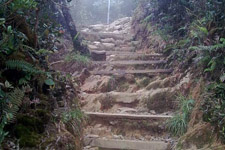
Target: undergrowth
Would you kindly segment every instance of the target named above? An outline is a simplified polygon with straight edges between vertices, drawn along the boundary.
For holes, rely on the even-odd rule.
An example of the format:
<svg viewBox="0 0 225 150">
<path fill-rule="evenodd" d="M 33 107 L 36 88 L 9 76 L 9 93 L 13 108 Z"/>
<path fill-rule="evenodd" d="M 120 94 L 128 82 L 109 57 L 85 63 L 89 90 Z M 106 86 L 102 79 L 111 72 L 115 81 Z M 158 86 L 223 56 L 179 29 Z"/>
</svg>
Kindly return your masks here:
<svg viewBox="0 0 225 150">
<path fill-rule="evenodd" d="M 209 85 L 206 90 L 205 95 L 205 100 L 202 106 L 203 114 L 203 120 L 207 122 L 209 122 L 215 127 L 219 134 L 219 135 L 223 142 L 225 142 L 225 83 L 221 83 L 214 83 Z"/>
<path fill-rule="evenodd" d="M 75 52 L 73 52 L 65 56 L 65 61 L 68 62 L 76 62 L 84 64 L 88 64 L 90 61 L 90 60 L 88 56 L 85 56 Z"/>
</svg>

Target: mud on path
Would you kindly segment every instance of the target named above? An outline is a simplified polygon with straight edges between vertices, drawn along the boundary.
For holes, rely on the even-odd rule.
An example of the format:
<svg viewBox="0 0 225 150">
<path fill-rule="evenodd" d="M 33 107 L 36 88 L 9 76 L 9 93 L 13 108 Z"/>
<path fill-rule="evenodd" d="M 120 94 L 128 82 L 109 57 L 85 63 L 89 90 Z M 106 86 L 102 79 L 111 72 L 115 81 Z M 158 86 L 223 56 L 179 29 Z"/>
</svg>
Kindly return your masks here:
<svg viewBox="0 0 225 150">
<path fill-rule="evenodd" d="M 102 25 L 102 24 L 90 26 L 81 30 L 81 34 L 86 39 L 83 42 L 87 44 L 92 53 L 106 53 L 106 61 L 95 61 L 91 62 L 96 66 L 90 71 L 90 75 L 85 80 L 81 87 L 81 101 L 82 109 L 88 117 L 88 121 L 85 128 L 84 135 L 84 140 L 85 150 L 109 149 L 138 150 L 165 150 L 170 149 L 174 141 L 166 129 L 166 120 L 172 117 L 177 108 L 177 104 L 175 97 L 180 88 L 184 85 L 189 82 L 189 77 L 173 73 L 171 68 L 165 68 L 166 58 L 161 54 L 154 53 L 154 50 L 143 51 L 139 49 L 140 41 L 135 41 L 132 34 L 131 27 L 131 18 L 123 18 L 108 25 Z"/>
</svg>

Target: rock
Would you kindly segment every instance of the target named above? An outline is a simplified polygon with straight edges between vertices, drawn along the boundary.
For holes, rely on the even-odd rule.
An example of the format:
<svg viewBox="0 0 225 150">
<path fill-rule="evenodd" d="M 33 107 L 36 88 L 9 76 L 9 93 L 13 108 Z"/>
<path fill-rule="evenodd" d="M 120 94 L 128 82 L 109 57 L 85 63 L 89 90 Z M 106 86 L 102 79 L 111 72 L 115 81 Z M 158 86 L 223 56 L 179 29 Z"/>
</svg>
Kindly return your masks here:
<svg viewBox="0 0 225 150">
<path fill-rule="evenodd" d="M 97 32 L 104 30 L 104 27 L 106 27 L 102 24 L 97 24 L 95 25 L 91 25 L 90 27 L 92 31 Z"/>
<path fill-rule="evenodd" d="M 124 77 L 126 81 L 132 84 L 133 83 L 135 83 L 135 76 L 131 74 L 126 74 Z"/>
<path fill-rule="evenodd" d="M 146 88 L 148 90 L 153 90 L 158 88 L 162 88 L 162 80 L 156 79 L 156 80 L 150 83 Z"/>
<path fill-rule="evenodd" d="M 176 100 L 176 92 L 168 88 L 164 88 L 162 89 L 158 89 L 151 92 L 147 99 L 147 106 L 149 110 L 153 110 L 157 113 L 161 113 L 166 112 L 172 110 L 173 110 L 177 107 Z"/>
<path fill-rule="evenodd" d="M 124 41 L 122 40 L 118 40 L 114 43 L 118 46 L 124 44 Z"/>
<path fill-rule="evenodd" d="M 120 109 L 120 113 L 136 113 L 138 111 L 136 109 L 124 107 L 125 108 L 118 108 L 119 111 Z"/>
<path fill-rule="evenodd" d="M 84 84 L 81 88 L 82 91 L 85 92 L 89 93 L 102 92 L 108 92 L 116 88 L 116 83 L 115 79 L 109 76 L 102 76 L 102 77 L 98 75 L 99 76 L 91 76 L 86 80 Z"/>
<path fill-rule="evenodd" d="M 97 61 L 106 61 L 106 52 L 104 51 L 93 51 L 92 50 L 91 55 L 92 60 Z"/>
<path fill-rule="evenodd" d="M 153 110 L 151 110 L 148 112 L 154 115 L 156 115 L 156 112 Z"/>
<path fill-rule="evenodd" d="M 121 47 L 120 50 L 123 51 L 127 51 L 134 52 L 135 51 L 135 47 L 131 47 L 125 46 L 123 47 Z"/>
<path fill-rule="evenodd" d="M 166 150 L 168 146 L 168 144 L 164 142 L 158 141 L 159 142 L 153 141 L 146 141 L 148 142 L 137 140 L 125 140 L 111 139 L 107 139 L 99 138 L 95 140 L 94 140 L 91 145 L 92 146 L 100 147 L 106 149 L 118 149 L 141 150 Z"/>
<path fill-rule="evenodd" d="M 108 94 L 100 95 L 102 96 L 98 98 L 101 99 L 107 99 L 108 97 L 112 97 L 111 98 L 113 101 L 113 103 L 117 103 L 130 104 L 137 102 L 140 98 L 140 95 L 135 93 L 118 92 L 111 91 L 113 92 L 106 93 Z"/>
<path fill-rule="evenodd" d="M 116 139 L 123 139 L 125 138 L 121 135 L 113 135 L 113 138 Z"/>
<path fill-rule="evenodd" d="M 137 46 L 141 43 L 138 41 L 133 41 L 130 43 L 134 46 Z"/>
<path fill-rule="evenodd" d="M 85 83 L 84 82 L 86 79 L 87 78 L 90 76 L 90 72 L 86 69 L 88 68 L 84 68 L 81 72 L 79 76 L 78 75 L 78 79 L 79 79 L 81 83 Z"/>
<path fill-rule="evenodd" d="M 96 41 L 92 43 L 94 44 L 94 45 L 98 47 L 101 47 L 101 42 Z"/>
<path fill-rule="evenodd" d="M 99 48 L 95 45 L 88 45 L 88 48 L 92 50 L 97 50 Z"/>
<path fill-rule="evenodd" d="M 111 50 L 115 48 L 115 44 L 111 43 L 102 43 L 103 47 L 107 50 Z"/>
<path fill-rule="evenodd" d="M 107 38 L 106 39 L 102 39 L 100 40 L 104 43 L 115 43 L 115 40 L 112 38 Z"/>
</svg>

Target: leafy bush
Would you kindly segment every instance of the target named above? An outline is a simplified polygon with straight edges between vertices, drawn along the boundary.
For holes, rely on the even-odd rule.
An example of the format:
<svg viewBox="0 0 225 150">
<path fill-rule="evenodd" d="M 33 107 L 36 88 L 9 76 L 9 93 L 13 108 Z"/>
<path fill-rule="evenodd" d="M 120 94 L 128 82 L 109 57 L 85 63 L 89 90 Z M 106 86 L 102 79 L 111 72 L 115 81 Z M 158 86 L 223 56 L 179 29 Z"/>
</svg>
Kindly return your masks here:
<svg viewBox="0 0 225 150">
<path fill-rule="evenodd" d="M 205 96 L 205 101 L 204 101 L 202 109 L 204 114 L 203 113 L 203 117 L 204 121 L 209 122 L 217 129 L 222 140 L 225 142 L 225 84 L 223 83 L 213 83 L 207 88 Z"/>
<path fill-rule="evenodd" d="M 180 103 L 180 110 L 172 119 L 168 121 L 167 127 L 170 132 L 174 135 L 176 136 L 180 136 L 186 133 L 188 125 L 189 119 L 189 117 L 194 105 L 194 100 L 190 99 L 188 99 L 185 97 L 181 95 L 177 97 Z"/>
</svg>

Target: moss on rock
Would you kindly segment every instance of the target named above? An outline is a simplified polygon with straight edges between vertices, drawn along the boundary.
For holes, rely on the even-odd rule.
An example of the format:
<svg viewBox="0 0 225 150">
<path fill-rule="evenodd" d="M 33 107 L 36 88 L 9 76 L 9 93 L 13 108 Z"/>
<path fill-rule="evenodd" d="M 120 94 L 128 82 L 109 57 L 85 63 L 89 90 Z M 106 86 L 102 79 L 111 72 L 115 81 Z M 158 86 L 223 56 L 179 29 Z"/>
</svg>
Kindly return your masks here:
<svg viewBox="0 0 225 150">
<path fill-rule="evenodd" d="M 34 117 L 26 115 L 23 115 L 21 114 L 17 116 L 17 123 L 20 124 L 24 125 L 25 126 L 30 130 L 38 133 L 43 133 L 44 131 L 44 122 L 40 119 L 38 117 Z"/>
<path fill-rule="evenodd" d="M 17 117 L 17 123 L 14 128 L 14 133 L 19 140 L 19 142 L 20 146 L 25 147 L 36 147 L 41 141 L 41 135 L 44 131 L 45 130 L 44 126 L 44 122 L 40 119 L 37 117 L 30 116 L 22 114 L 19 114 Z M 38 110 L 37 113 L 40 115 L 45 115 L 45 112 L 43 111 Z"/>
<path fill-rule="evenodd" d="M 19 142 L 20 146 L 25 147 L 34 147 L 38 145 L 40 143 L 41 135 L 33 131 L 26 126 L 22 125 L 23 124 L 20 124 L 16 125 L 16 126 L 14 130 L 16 137 L 19 138 Z"/>
</svg>

